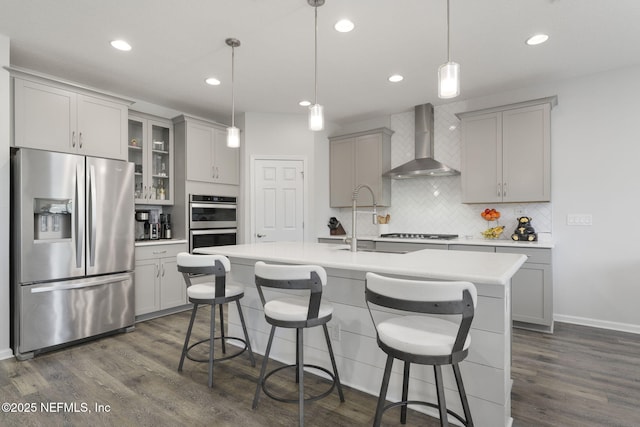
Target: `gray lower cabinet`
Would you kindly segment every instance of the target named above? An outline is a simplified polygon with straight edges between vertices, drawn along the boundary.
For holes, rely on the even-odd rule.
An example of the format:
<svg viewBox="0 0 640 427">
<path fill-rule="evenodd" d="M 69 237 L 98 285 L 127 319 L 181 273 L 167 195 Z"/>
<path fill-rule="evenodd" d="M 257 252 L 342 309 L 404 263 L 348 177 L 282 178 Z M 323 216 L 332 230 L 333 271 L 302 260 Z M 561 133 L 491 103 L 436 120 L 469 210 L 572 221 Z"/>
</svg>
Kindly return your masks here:
<svg viewBox="0 0 640 427">
<path fill-rule="evenodd" d="M 497 247 L 495 252 L 506 253 L 517 253 L 527 255 L 529 259 L 512 278 L 512 307 L 513 319 L 516 325 L 520 322 L 524 322 L 526 327 L 537 325 L 534 329 L 553 332 L 553 302 L 552 271 L 552 249 L 538 248 Z"/>
<path fill-rule="evenodd" d="M 446 250 L 448 249 L 446 244 L 422 243 L 414 243 L 394 242 L 376 241 L 375 246 L 376 250 L 387 251 L 406 251 L 410 252 L 425 249 L 440 249 Z"/>
<path fill-rule="evenodd" d="M 135 252 L 136 259 L 135 266 L 135 316 L 147 315 L 187 304 L 186 291 L 186 286 L 181 274 L 177 270 L 177 262 L 176 257 L 179 252 L 186 252 L 187 248 L 185 243 L 167 244 L 136 247 Z"/>
<path fill-rule="evenodd" d="M 367 249 L 371 250 L 376 248 L 376 242 L 372 240 L 362 239 L 358 239 L 357 246 L 360 249 Z M 341 244 L 345 244 L 344 239 L 348 236 L 344 235 L 341 239 L 329 238 L 318 238 L 318 243 Z"/>
<path fill-rule="evenodd" d="M 496 252 L 496 248 L 494 246 L 474 245 L 452 244 L 448 246 L 449 250 L 472 251 L 477 252 Z"/>
</svg>

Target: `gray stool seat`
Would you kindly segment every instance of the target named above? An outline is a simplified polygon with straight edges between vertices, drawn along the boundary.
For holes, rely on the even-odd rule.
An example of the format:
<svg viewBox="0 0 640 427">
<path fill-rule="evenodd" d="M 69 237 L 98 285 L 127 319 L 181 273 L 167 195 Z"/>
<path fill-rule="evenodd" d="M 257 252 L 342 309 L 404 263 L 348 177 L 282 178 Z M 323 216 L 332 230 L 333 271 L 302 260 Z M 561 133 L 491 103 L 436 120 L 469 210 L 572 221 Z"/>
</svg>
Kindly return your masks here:
<svg viewBox="0 0 640 427">
<path fill-rule="evenodd" d="M 465 426 L 474 426 L 458 363 L 466 358 L 471 342 L 469 332 L 477 300 L 477 290 L 471 282 L 444 282 L 411 280 L 386 277 L 372 273 L 366 273 L 365 296 L 368 309 L 375 326 L 378 345 L 387 355 L 387 359 L 373 425 L 380 426 L 384 411 L 393 407 L 401 406 L 401 423 L 406 424 L 407 404 L 418 404 L 438 408 L 441 426 L 449 426 L 448 415 L 453 416 Z M 409 400 L 408 396 L 410 365 L 413 363 L 433 366 L 436 387 L 437 403 L 421 401 Z M 441 365 L 451 365 L 453 370 L 464 414 L 464 418 L 446 407 Z M 394 359 L 404 361 L 402 398 L 400 402 L 385 405 L 386 397 Z M 375 306 L 394 309 L 393 317 L 389 318 L 388 311 L 375 310 Z M 458 320 L 451 320 L 452 315 Z"/>
<path fill-rule="evenodd" d="M 307 265 L 276 265 L 257 262 L 255 266 L 256 285 L 264 310 L 266 321 L 272 325 L 266 351 L 257 385 L 252 408 L 257 409 L 261 391 L 275 400 L 290 403 L 298 403 L 299 425 L 304 426 L 304 401 L 313 401 L 327 396 L 337 387 L 341 403 L 345 401 L 326 323 L 332 318 L 333 308 L 330 304 L 321 300 L 322 288 L 326 285 L 327 277 L 325 270 L 321 266 Z M 296 363 L 279 367 L 266 374 L 266 370 L 276 327 L 296 328 Z M 332 366 L 332 371 L 317 365 L 304 364 L 303 346 L 303 329 L 322 325 Z M 296 367 L 295 381 L 298 385 L 298 399 L 286 399 L 273 394 L 266 386 L 269 376 L 284 369 Z M 330 388 L 323 393 L 305 398 L 304 391 L 304 367 L 319 370 L 327 374 L 332 380 Z M 263 288 L 275 288 L 305 292 L 308 296 L 287 295 L 266 300 Z"/>
<path fill-rule="evenodd" d="M 213 388 L 213 376 L 214 360 L 221 361 L 236 357 L 248 350 L 251 365 L 255 367 L 255 361 L 251 347 L 241 306 L 239 301 L 244 295 L 244 287 L 240 284 L 227 281 L 227 274 L 230 270 L 231 264 L 226 256 L 218 255 L 195 255 L 183 252 L 177 255 L 178 272 L 182 272 L 187 288 L 188 300 L 194 304 L 179 364 L 178 371 L 182 371 L 185 358 L 198 362 L 205 362 L 209 363 L 208 372 L 208 386 Z M 193 344 L 189 344 L 194 323 L 199 305 L 211 305 L 210 329 L 209 338 L 201 340 Z M 224 314 L 223 310 L 224 304 L 235 302 L 237 307 L 244 335 L 244 338 L 225 336 Z M 223 354 L 226 354 L 226 341 L 231 340 L 239 342 L 243 347 L 235 353 L 214 359 L 214 345 L 216 339 L 221 341 Z M 190 350 L 203 343 L 209 343 L 209 354 L 207 359 L 190 356 Z M 215 307 L 219 305 L 220 321 L 220 337 L 215 336 Z M 205 276 L 213 276 L 216 281 L 210 282 L 193 283 L 192 279 Z"/>
<path fill-rule="evenodd" d="M 383 343 L 400 351 L 413 354 L 430 356 L 447 355 L 452 353 L 456 335 L 459 328 L 458 323 L 436 318 L 417 316 L 407 316 L 383 321 L 378 324 L 378 337 Z M 469 348 L 471 339 L 468 335 L 463 346 L 464 351 Z"/>
</svg>

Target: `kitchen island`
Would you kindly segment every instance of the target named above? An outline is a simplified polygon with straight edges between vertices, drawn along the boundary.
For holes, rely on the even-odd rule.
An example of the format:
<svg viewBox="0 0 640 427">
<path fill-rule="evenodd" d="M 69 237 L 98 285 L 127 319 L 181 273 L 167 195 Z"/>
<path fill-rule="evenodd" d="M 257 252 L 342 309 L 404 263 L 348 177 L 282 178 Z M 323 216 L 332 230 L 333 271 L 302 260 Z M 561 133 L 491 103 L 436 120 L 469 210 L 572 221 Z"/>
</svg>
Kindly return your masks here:
<svg viewBox="0 0 640 427">
<path fill-rule="evenodd" d="M 264 319 L 261 303 L 254 284 L 254 263 L 259 260 L 276 263 L 322 265 L 328 272 L 328 282 L 322 297 L 334 305 L 334 314 L 329 326 L 341 380 L 345 384 L 374 395 L 378 395 L 386 356 L 377 346 L 374 328 L 364 300 L 364 276 L 369 271 L 391 276 L 417 279 L 466 280 L 473 282 L 478 290 L 478 304 L 471 331 L 472 341 L 469 357 L 460 364 L 475 424 L 480 427 L 510 426 L 512 422 L 510 405 L 511 379 L 511 311 L 510 280 L 526 260 L 525 255 L 431 250 L 427 249 L 404 254 L 375 252 L 350 252 L 346 245 L 292 242 L 269 243 L 199 248 L 195 252 L 226 255 L 231 259 L 233 280 L 245 284 L 245 296 L 242 301 L 253 350 L 264 354 L 270 328 Z M 436 401 L 432 369 L 415 367 L 412 371 L 410 398 L 417 400 Z M 325 366 L 329 361 L 321 327 L 305 331 L 305 362 Z M 271 356 L 275 359 L 289 363 L 294 360 L 295 338 L 294 331 L 278 328 Z M 447 406 L 455 411 L 462 411 L 451 369 L 444 369 Z M 402 364 L 395 363 L 387 399 L 394 401 L 400 400 L 402 377 Z M 229 335 L 240 335 L 241 331 L 235 310 L 229 310 Z M 431 408 L 415 407 L 433 414 Z"/>
</svg>

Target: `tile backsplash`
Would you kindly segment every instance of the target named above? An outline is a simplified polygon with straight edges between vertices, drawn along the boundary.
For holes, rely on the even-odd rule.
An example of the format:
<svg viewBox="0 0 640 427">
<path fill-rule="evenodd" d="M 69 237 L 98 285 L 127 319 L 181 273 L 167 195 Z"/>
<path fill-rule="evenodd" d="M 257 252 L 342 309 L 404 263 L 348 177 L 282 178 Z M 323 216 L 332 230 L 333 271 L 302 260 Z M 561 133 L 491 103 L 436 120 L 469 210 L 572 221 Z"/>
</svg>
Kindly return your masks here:
<svg viewBox="0 0 640 427">
<path fill-rule="evenodd" d="M 444 177 L 425 177 L 401 180 L 392 180 L 391 207 L 379 208 L 379 214 L 391 216 L 389 232 L 419 233 L 444 233 L 465 236 L 481 237 L 481 231 L 498 224 L 506 227 L 502 239 L 509 239 L 516 227 L 516 218 L 520 216 L 532 217 L 532 225 L 539 234 L 550 235 L 552 215 L 551 203 L 491 204 L 461 204 L 462 193 L 460 176 L 446 176 Z M 452 110 L 453 103 L 435 107 L 435 141 L 434 154 L 436 159 L 453 168 L 460 170 L 460 141 L 459 121 Z M 392 168 L 414 159 L 414 111 L 391 115 L 390 125 L 394 133 L 392 137 Z M 358 235 L 378 235 L 377 228 L 372 222 L 369 214 L 358 214 Z M 486 208 L 494 208 L 501 212 L 501 217 L 497 223 L 488 224 L 479 214 Z M 339 209 L 339 219 L 349 234 L 351 229 L 351 210 L 347 208 Z"/>
</svg>

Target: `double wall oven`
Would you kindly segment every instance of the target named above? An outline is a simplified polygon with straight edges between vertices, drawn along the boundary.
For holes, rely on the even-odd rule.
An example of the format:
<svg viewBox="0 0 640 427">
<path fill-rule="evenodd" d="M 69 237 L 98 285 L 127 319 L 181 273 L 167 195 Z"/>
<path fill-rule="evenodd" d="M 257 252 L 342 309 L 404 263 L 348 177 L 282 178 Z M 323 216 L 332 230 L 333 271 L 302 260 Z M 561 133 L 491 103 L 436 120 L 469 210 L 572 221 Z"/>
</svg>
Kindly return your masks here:
<svg viewBox="0 0 640 427">
<path fill-rule="evenodd" d="M 197 248 L 202 247 L 230 245 L 236 245 L 237 229 L 237 198 L 228 196 L 196 195 L 192 193 L 189 197 L 189 246 L 190 252 Z"/>
</svg>

